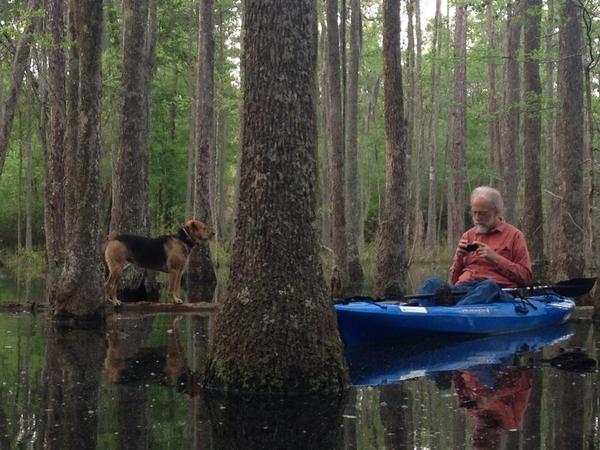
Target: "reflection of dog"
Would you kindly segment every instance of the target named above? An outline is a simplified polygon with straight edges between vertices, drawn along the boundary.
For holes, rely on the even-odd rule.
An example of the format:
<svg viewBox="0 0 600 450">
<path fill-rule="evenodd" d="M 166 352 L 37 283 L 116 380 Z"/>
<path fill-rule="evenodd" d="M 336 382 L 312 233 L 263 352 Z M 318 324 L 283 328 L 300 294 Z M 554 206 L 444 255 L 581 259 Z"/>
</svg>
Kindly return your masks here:
<svg viewBox="0 0 600 450">
<path fill-rule="evenodd" d="M 169 333 L 167 347 L 138 348 L 133 354 L 126 354 L 119 332 L 112 330 L 108 332 L 108 348 L 105 363 L 109 382 L 119 384 L 155 383 L 172 387 L 193 397 L 198 394 L 200 385 L 198 372 L 192 371 L 188 366 L 183 347 L 180 338 L 179 324 L 181 317 L 177 316 L 173 321 L 172 328 Z"/>
<path fill-rule="evenodd" d="M 183 272 L 186 266 L 190 251 L 196 244 L 214 237 L 215 232 L 199 220 L 188 220 L 183 228 L 178 230 L 177 234 L 150 238 L 132 235 L 120 235 L 108 241 L 104 248 L 104 256 L 109 272 L 105 285 L 105 290 L 108 301 L 117 307 L 121 303 L 116 297 L 117 284 L 123 273 L 124 268 L 127 263 L 132 263 L 144 268 L 166 272 L 170 274 L 169 295 L 173 303 L 183 303 L 178 296 Z"/>
</svg>

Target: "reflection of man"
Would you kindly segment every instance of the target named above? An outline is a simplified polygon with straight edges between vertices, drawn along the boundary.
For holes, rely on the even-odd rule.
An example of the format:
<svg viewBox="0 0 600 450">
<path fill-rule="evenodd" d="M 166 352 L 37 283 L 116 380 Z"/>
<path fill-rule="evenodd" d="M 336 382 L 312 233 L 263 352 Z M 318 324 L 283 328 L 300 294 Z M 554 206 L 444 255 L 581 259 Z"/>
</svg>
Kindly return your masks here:
<svg viewBox="0 0 600 450">
<path fill-rule="evenodd" d="M 473 436 L 473 448 L 492 449 L 499 447 L 501 432 L 508 430 L 517 430 L 521 428 L 532 387 L 532 369 L 512 367 L 498 372 L 491 388 L 481 381 L 477 373 L 472 371 L 456 371 L 453 376 L 454 383 L 458 397 L 460 406 L 466 408 L 474 427 Z"/>
<path fill-rule="evenodd" d="M 458 243 L 449 272 L 449 282 L 459 287 L 445 285 L 443 280 L 433 278 L 427 279 L 417 292 L 421 294 L 432 294 L 438 292 L 443 288 L 468 292 L 457 304 L 485 303 L 495 301 L 512 300 L 511 296 L 500 289 L 504 287 L 515 287 L 532 283 L 531 263 L 525 239 L 522 232 L 504 220 L 504 207 L 501 194 L 495 189 L 485 186 L 475 188 L 471 195 L 471 210 L 474 226 L 463 234 Z"/>
</svg>

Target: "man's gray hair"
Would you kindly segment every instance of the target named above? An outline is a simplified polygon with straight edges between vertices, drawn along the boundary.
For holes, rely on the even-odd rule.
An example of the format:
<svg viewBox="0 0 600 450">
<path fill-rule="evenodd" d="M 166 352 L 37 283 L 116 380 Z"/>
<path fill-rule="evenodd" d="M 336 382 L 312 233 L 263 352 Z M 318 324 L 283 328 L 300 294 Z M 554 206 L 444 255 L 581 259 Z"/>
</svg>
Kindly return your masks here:
<svg viewBox="0 0 600 450">
<path fill-rule="evenodd" d="M 502 215 L 504 214 L 504 205 L 502 196 L 499 191 L 491 187 L 487 186 L 481 186 L 476 188 L 472 191 L 470 199 L 472 201 L 475 197 L 482 196 L 492 204 L 496 210 L 496 212 Z"/>
</svg>

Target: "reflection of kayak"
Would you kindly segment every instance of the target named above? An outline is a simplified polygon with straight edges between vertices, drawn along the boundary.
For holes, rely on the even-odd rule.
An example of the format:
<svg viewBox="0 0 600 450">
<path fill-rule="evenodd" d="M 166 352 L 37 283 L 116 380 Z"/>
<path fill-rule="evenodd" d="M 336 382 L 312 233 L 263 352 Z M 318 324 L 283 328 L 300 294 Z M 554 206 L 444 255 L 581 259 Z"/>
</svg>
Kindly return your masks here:
<svg viewBox="0 0 600 450">
<path fill-rule="evenodd" d="M 573 312 L 575 304 L 572 299 L 552 294 L 517 299 L 513 302 L 479 304 L 459 306 L 441 306 L 425 307 L 388 303 L 359 302 L 343 305 L 335 305 L 340 333 L 345 344 L 385 341 L 393 341 L 404 337 L 435 333 L 468 334 L 496 334 L 509 333 L 564 323 Z"/>
<path fill-rule="evenodd" d="M 428 339 L 410 340 L 391 346 L 378 347 L 370 346 L 353 346 L 345 348 L 352 384 L 357 385 L 371 385 L 384 384 L 419 377 L 438 372 L 484 368 L 492 365 L 496 366 L 511 365 L 515 353 L 539 351 L 542 347 L 554 344 L 574 336 L 575 328 L 571 323 L 558 326 L 509 334 L 448 340 L 447 335 L 430 336 Z"/>
</svg>

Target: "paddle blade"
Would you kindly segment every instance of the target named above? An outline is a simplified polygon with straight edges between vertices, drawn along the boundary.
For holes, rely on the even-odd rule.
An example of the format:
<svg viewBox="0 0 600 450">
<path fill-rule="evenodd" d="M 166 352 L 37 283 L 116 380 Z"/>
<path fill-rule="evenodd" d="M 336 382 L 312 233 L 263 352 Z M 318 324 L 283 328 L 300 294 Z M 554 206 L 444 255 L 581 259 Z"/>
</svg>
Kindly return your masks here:
<svg viewBox="0 0 600 450">
<path fill-rule="evenodd" d="M 577 278 L 559 282 L 551 286 L 551 289 L 557 294 L 562 296 L 575 297 L 581 296 L 587 294 L 593 287 L 597 279 L 598 278 Z"/>
</svg>

